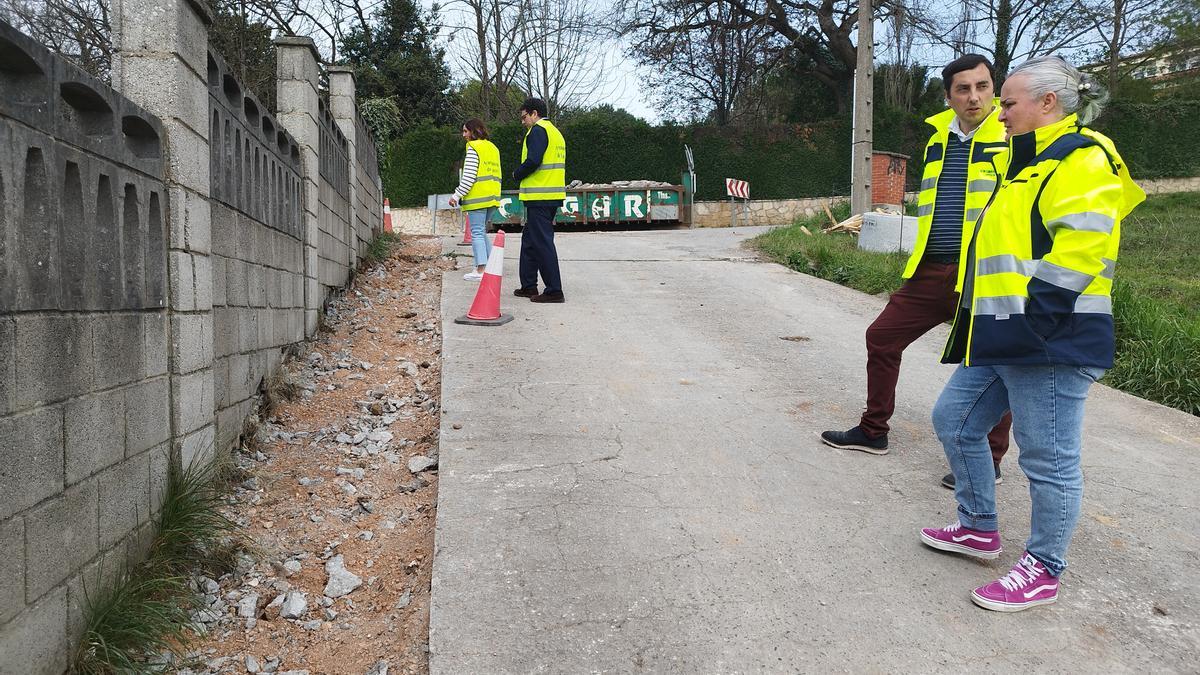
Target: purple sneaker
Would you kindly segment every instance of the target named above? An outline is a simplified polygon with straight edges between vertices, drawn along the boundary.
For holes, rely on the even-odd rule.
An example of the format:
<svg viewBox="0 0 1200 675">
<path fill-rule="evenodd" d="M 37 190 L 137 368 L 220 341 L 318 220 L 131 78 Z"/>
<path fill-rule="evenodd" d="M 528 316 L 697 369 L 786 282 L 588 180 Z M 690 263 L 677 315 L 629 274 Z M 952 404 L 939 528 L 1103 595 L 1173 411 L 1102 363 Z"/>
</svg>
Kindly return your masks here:
<svg viewBox="0 0 1200 675">
<path fill-rule="evenodd" d="M 1053 603 L 1057 600 L 1059 580 L 1050 574 L 1046 568 L 1027 551 L 1008 574 L 991 583 L 973 590 L 972 599 L 976 604 L 986 609 L 1003 612 L 1014 612 L 1045 604 Z"/>
<path fill-rule="evenodd" d="M 921 532 L 922 541 L 930 547 L 941 550 L 958 553 L 981 559 L 994 559 L 998 557 L 1002 550 L 998 531 L 981 531 L 969 529 L 961 526 L 959 522 L 955 522 L 942 529 L 923 528 Z"/>
</svg>

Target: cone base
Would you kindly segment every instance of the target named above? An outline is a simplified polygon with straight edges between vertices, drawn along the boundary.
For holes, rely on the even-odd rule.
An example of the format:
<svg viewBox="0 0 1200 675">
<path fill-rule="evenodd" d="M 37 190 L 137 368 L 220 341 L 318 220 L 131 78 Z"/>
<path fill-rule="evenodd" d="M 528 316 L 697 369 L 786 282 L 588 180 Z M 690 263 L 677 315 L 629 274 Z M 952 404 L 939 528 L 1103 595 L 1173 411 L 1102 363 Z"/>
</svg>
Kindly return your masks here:
<svg viewBox="0 0 1200 675">
<path fill-rule="evenodd" d="M 497 326 L 505 324 L 513 320 L 514 317 L 511 315 L 501 314 L 497 319 L 475 319 L 465 315 L 458 317 L 453 321 L 457 324 L 483 326 Z"/>
<path fill-rule="evenodd" d="M 465 241 L 461 241 L 456 244 L 459 246 L 471 246 L 472 244 L 471 242 Z"/>
</svg>

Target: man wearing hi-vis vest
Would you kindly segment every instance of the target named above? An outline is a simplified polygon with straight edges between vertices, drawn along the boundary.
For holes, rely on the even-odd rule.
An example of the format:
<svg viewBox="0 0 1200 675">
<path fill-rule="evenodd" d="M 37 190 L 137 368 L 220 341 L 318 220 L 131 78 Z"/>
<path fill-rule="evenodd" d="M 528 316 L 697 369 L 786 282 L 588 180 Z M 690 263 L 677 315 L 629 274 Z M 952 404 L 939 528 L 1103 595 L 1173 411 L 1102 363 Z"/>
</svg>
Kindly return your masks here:
<svg viewBox="0 0 1200 675">
<path fill-rule="evenodd" d="M 521 122 L 527 129 L 522 148 L 521 164 L 513 174 L 520 180 L 519 198 L 524 206 L 526 221 L 522 234 L 519 270 L 520 287 L 513 292 L 517 297 L 529 297 L 531 301 L 541 303 L 561 303 L 566 300 L 562 290 L 557 252 L 554 243 L 554 219 L 566 196 L 565 164 L 566 160 L 566 145 L 562 135 L 546 118 L 547 108 L 543 100 L 529 97 L 522 105 L 519 111 Z M 538 293 L 537 282 L 539 273 L 545 285 L 544 292 Z"/>
<path fill-rule="evenodd" d="M 903 273 L 904 282 L 866 332 L 867 359 L 867 401 L 859 425 L 847 431 L 825 431 L 821 439 L 830 446 L 882 455 L 888 452 L 888 421 L 895 410 L 895 394 L 902 354 L 908 345 L 936 326 L 954 318 L 958 297 L 955 287 L 961 277 L 961 260 L 966 252 L 964 244 L 997 182 L 991 160 L 994 152 L 1005 149 L 1005 129 L 997 119 L 991 63 L 984 56 L 969 54 L 952 61 L 941 71 L 949 109 L 925 120 L 936 129 L 926 146 L 924 171 L 918 200 L 918 232 L 914 248 Z M 1000 482 L 999 462 L 1008 448 L 1011 416 L 1005 416 L 989 435 L 996 482 Z M 954 474 L 943 477 L 943 484 L 953 489 Z"/>
</svg>

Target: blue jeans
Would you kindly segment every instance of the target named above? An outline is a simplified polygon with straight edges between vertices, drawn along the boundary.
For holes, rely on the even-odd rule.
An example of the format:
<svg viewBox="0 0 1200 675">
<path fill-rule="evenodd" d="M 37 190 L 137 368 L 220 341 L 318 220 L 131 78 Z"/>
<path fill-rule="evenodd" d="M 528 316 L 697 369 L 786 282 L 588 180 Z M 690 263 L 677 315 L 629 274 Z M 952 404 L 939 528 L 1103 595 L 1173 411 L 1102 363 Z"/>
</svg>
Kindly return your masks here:
<svg viewBox="0 0 1200 675">
<path fill-rule="evenodd" d="M 491 253 L 492 245 L 486 234 L 487 223 L 491 220 L 493 214 L 496 210 L 495 206 L 467 211 L 472 241 L 472 251 L 474 255 L 475 265 L 479 267 L 486 265 Z"/>
<path fill-rule="evenodd" d="M 943 390 L 933 410 L 933 424 L 956 480 L 955 495 L 960 525 L 982 531 L 998 531 L 993 461 L 987 435 L 1008 409 L 1013 412 L 1013 434 L 1019 449 L 1019 464 L 1029 481 L 1032 504 L 1031 532 L 1025 548 L 1056 577 L 1066 568 L 1065 556 L 1078 519 L 1082 501 L 1081 440 L 1084 405 L 1089 387 L 1106 372 L 1100 368 L 1065 365 L 1029 366 L 959 366 Z"/>
</svg>

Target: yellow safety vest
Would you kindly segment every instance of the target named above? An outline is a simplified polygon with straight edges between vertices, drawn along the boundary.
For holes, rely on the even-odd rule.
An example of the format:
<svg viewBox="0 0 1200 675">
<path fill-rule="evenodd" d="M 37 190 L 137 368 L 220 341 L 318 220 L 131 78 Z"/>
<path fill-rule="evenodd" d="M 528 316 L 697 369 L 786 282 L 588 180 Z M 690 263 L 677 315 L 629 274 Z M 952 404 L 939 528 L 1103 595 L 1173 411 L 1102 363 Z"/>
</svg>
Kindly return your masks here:
<svg viewBox="0 0 1200 675">
<path fill-rule="evenodd" d="M 565 176 L 566 148 L 565 140 L 556 127 L 547 120 L 542 119 L 535 124 L 545 129 L 548 137 L 548 145 L 540 165 L 535 171 L 520 182 L 519 197 L 521 201 L 560 201 L 566 198 L 566 180 Z M 521 162 L 525 161 L 528 153 L 527 139 L 532 127 L 526 132 L 522 145 Z"/>
<path fill-rule="evenodd" d="M 467 143 L 467 147 L 474 149 L 479 159 L 479 164 L 476 177 L 471 189 L 460 202 L 462 210 L 467 211 L 475 210 L 498 206 L 501 192 L 501 178 L 502 174 L 499 150 L 490 140 L 474 140 Z"/>
<path fill-rule="evenodd" d="M 996 185 L 996 174 L 991 161 L 993 154 L 1007 148 L 1006 131 L 998 119 L 999 106 L 998 101 L 993 101 L 995 109 L 981 124 L 971 139 L 963 223 L 963 243 L 967 241 L 973 228 Z M 918 199 L 918 230 L 913 250 L 902 275 L 905 280 L 912 277 L 924 255 L 931 230 L 937 192 L 937 184 L 941 173 L 951 125 L 956 113 L 951 109 L 925 119 L 936 130 L 928 142 L 924 154 L 924 167 Z M 966 252 L 965 244 L 960 251 L 959 284 L 963 271 L 962 265 Z"/>
<path fill-rule="evenodd" d="M 1001 182 L 964 249 L 969 249 L 970 285 L 958 289 L 968 294 L 970 309 L 960 308 L 942 359 L 945 363 L 965 360 L 965 365 L 1035 365 L 1062 364 L 1109 368 L 1113 365 L 1114 337 L 1111 292 L 1119 245 L 1121 222 L 1146 195 L 1134 182 L 1110 139 L 1092 130 L 1079 127 L 1074 114 L 1061 121 L 1012 138 L 1007 149 L 994 159 Z"/>
</svg>

